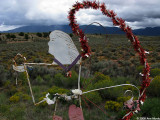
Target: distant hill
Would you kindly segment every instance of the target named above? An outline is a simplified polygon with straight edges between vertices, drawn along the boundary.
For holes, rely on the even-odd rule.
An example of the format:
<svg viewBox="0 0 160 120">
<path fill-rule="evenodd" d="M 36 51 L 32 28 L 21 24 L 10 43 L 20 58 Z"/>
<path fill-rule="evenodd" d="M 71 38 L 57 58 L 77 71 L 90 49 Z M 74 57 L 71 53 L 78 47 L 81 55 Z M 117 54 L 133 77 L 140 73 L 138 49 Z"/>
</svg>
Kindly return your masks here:
<svg viewBox="0 0 160 120">
<path fill-rule="evenodd" d="M 59 30 L 63 31 L 67 33 L 72 33 L 71 29 L 69 25 L 52 25 L 50 26 L 25 26 L 11 30 L 3 32 L 4 33 L 8 33 L 25 32 L 35 33 L 38 32 L 47 32 L 55 30 Z M 124 34 L 124 32 L 120 29 L 116 27 L 105 27 L 105 30 L 103 27 L 99 26 L 92 25 L 88 26 L 84 25 L 79 27 L 84 30 L 85 28 L 85 33 L 89 33 L 93 34 L 96 33 L 101 34 L 99 33 L 103 34 L 107 33 L 108 34 Z M 133 30 L 133 33 L 137 35 L 152 36 L 160 36 L 160 27 L 158 27 L 150 28 L 152 27 L 148 27 L 144 29 L 139 29 Z"/>
</svg>

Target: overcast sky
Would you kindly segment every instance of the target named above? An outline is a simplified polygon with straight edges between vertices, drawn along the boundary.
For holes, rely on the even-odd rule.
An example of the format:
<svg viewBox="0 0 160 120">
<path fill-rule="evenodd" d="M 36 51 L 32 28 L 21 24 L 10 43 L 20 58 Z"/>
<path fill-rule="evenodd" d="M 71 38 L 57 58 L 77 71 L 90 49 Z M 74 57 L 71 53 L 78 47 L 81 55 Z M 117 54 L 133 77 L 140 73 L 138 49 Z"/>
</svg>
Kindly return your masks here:
<svg viewBox="0 0 160 120">
<path fill-rule="evenodd" d="M 83 0 L 0 0 L 0 31 L 3 31 L 13 29 L 17 27 L 28 25 L 66 25 L 69 23 L 68 20 L 67 15 L 68 17 L 68 12 L 74 3 L 77 1 L 81 2 Z M 118 17 L 122 17 L 127 23 L 130 26 L 134 29 L 140 28 L 160 26 L 160 0 L 98 0 L 101 2 L 105 2 L 106 5 L 108 9 L 112 9 L 116 12 Z M 101 10 L 94 10 L 89 9 L 85 10 L 81 10 L 76 14 L 77 20 L 80 25 L 89 24 L 93 22 L 98 22 L 104 25 L 105 26 L 113 26 L 111 20 L 105 16 L 99 11 Z"/>
</svg>

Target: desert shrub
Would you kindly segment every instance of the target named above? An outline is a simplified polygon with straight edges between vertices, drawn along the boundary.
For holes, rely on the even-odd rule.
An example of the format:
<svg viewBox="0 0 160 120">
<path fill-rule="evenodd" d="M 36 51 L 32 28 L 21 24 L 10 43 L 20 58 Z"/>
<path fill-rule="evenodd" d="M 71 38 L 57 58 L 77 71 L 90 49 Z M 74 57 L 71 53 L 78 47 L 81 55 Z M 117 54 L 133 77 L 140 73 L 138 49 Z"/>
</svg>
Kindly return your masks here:
<svg viewBox="0 0 160 120">
<path fill-rule="evenodd" d="M 38 75 L 35 80 L 36 84 L 40 85 L 43 84 L 44 84 L 44 82 L 43 78 L 40 78 L 42 77 Z"/>
<path fill-rule="evenodd" d="M 9 100 L 11 101 L 9 102 L 14 102 L 15 103 L 21 101 L 19 100 L 23 101 L 30 100 L 32 98 L 30 96 L 21 92 L 18 92 L 16 93 L 12 96 L 11 96 Z"/>
<path fill-rule="evenodd" d="M 130 99 L 132 97 L 130 96 L 125 96 L 123 97 L 119 97 L 117 98 L 117 102 L 122 103 L 123 103 Z"/>
<path fill-rule="evenodd" d="M 48 93 L 52 94 L 50 95 L 58 93 L 61 94 L 65 94 L 69 92 L 69 90 L 67 89 L 62 88 L 55 86 L 51 87 L 49 90 L 48 88 Z"/>
<path fill-rule="evenodd" d="M 71 32 L 69 35 L 72 39 L 73 35 Z"/>
<path fill-rule="evenodd" d="M 147 99 L 144 104 L 141 108 L 141 112 L 140 112 L 142 116 L 151 117 L 160 117 L 160 107 L 159 102 L 160 104 L 160 99 L 158 98 L 153 98 L 151 99 Z"/>
<path fill-rule="evenodd" d="M 144 70 L 144 66 L 140 65 L 142 66 L 139 66 L 136 68 L 139 73 L 142 72 L 143 68 Z"/>
<path fill-rule="evenodd" d="M 27 41 L 29 38 L 28 33 L 27 35 L 26 33 L 24 37 Z"/>
<path fill-rule="evenodd" d="M 24 117 L 25 113 L 25 109 L 24 106 L 19 106 L 21 107 L 12 107 L 12 110 L 10 110 L 10 114 L 9 112 L 7 116 L 9 116 L 9 119 L 15 119 L 16 117 L 16 120 L 21 120 L 26 119 Z"/>
<path fill-rule="evenodd" d="M 2 85 L 7 79 L 7 71 L 6 71 L 4 66 L 2 65 L 0 65 L 0 80 L 1 78 L 0 82 L 0 86 L 2 86 Z"/>
<path fill-rule="evenodd" d="M 160 76 L 156 76 L 152 81 L 150 84 L 149 89 L 148 87 L 147 91 L 151 97 L 152 96 L 160 97 L 160 91 L 159 93 L 160 89 Z"/>
<path fill-rule="evenodd" d="M 9 98 L 10 102 L 15 102 L 13 103 L 19 102 L 20 98 L 19 96 L 15 95 L 14 95 Z"/>
<path fill-rule="evenodd" d="M 67 78 L 62 75 L 62 73 L 57 73 L 59 74 L 56 74 L 53 81 L 55 85 L 60 87 L 64 87 L 68 86 L 67 82 L 66 84 Z"/>
<path fill-rule="evenodd" d="M 6 34 L 6 38 L 9 39 L 11 38 L 11 36 L 8 32 L 8 34 Z"/>
<path fill-rule="evenodd" d="M 9 36 L 12 38 L 13 38 L 13 41 L 16 37 L 17 36 L 13 34 Z"/>
<path fill-rule="evenodd" d="M 3 104 L 1 104 L 0 107 L 0 111 L 3 115 L 4 112 L 4 114 L 8 112 L 10 108 L 9 105 Z M 1 117 L 0 116 L 0 118 L 1 118 Z"/>
<path fill-rule="evenodd" d="M 155 52 L 151 53 L 152 57 L 154 57 L 158 56 L 158 52 Z"/>
<path fill-rule="evenodd" d="M 111 81 L 106 80 L 103 80 L 99 81 L 93 85 L 93 89 L 104 88 L 102 87 L 112 86 L 114 84 L 113 81 L 109 80 Z M 111 89 L 107 89 L 107 93 L 106 90 L 100 90 L 99 92 L 102 97 L 104 98 L 108 97 L 106 98 L 111 97 L 112 92 L 111 94 L 112 89 L 111 91 Z"/>
<path fill-rule="evenodd" d="M 33 70 L 29 71 L 29 74 L 32 79 L 36 79 L 36 78 L 39 74 L 41 77 L 49 73 L 49 69 L 45 66 L 44 67 L 40 66 L 35 66 L 34 65 Z M 33 82 L 34 84 L 34 81 Z"/>
<path fill-rule="evenodd" d="M 127 90 L 131 90 L 133 93 L 134 95 L 135 93 L 138 94 L 138 91 L 135 87 L 128 85 L 124 86 L 123 85 L 123 90 L 126 91 Z M 126 84 L 132 84 L 128 81 L 126 81 Z"/>
<path fill-rule="evenodd" d="M 74 71 L 72 71 L 72 76 L 70 78 L 69 76 L 66 82 L 68 85 L 67 87 L 72 88 L 77 88 L 78 80 L 78 74 Z M 84 78 L 81 77 L 81 81 L 84 81 L 82 79 Z"/>
<path fill-rule="evenodd" d="M 40 32 L 36 33 L 36 34 L 38 37 L 42 37 L 42 33 L 38 33 Z"/>
<path fill-rule="evenodd" d="M 38 99 L 40 100 L 38 101 L 42 101 L 45 97 L 46 94 L 49 93 L 51 95 L 47 96 L 51 99 L 53 99 L 54 94 L 58 93 L 59 94 L 65 94 L 70 93 L 70 90 L 62 88 L 56 86 L 52 86 L 52 87 L 47 90 L 47 91 L 43 93 L 44 96 Z M 48 106 L 48 105 L 46 101 L 42 103 L 37 106 L 44 107 Z M 63 102 L 65 101 L 60 101 Z"/>
<path fill-rule="evenodd" d="M 77 87 L 78 81 L 78 76 L 76 72 L 72 71 L 72 76 L 67 78 L 67 76 L 66 78 L 63 74 L 62 76 L 62 73 L 60 73 L 56 74 L 53 81 L 56 86 L 64 87 L 67 88 L 71 88 L 69 89 Z"/>
<path fill-rule="evenodd" d="M 46 84 L 53 85 L 53 80 L 50 74 L 46 74 L 45 76 L 44 74 L 44 79 L 42 80 L 44 80 Z"/>
<path fill-rule="evenodd" d="M 37 105 L 40 107 L 44 107 L 48 106 L 47 102 L 45 101 L 40 104 Z M 45 96 L 44 96 L 40 98 L 39 97 L 39 101 L 40 101 L 44 100 Z"/>
<path fill-rule="evenodd" d="M 91 68 L 94 72 L 99 71 L 97 72 L 102 72 L 103 74 L 112 76 L 116 76 L 116 72 L 115 72 L 118 68 L 118 63 L 111 61 L 99 61 L 101 62 L 94 63 L 91 67 Z"/>
<path fill-rule="evenodd" d="M 43 37 L 45 37 L 45 38 L 49 36 L 49 33 L 47 32 L 43 32 Z"/>
<path fill-rule="evenodd" d="M 30 96 L 26 94 L 22 94 L 22 99 L 25 101 L 30 100 L 32 98 Z"/>
<path fill-rule="evenodd" d="M 43 60 L 40 58 L 35 58 L 34 61 L 36 63 L 43 63 Z"/>
<path fill-rule="evenodd" d="M 153 69 L 156 68 L 160 68 L 160 63 L 154 63 L 156 64 L 152 64 L 151 66 Z"/>
<path fill-rule="evenodd" d="M 90 102 L 87 100 L 88 99 L 94 103 L 96 104 L 100 104 L 102 101 L 102 99 L 99 93 L 97 92 L 91 92 L 86 94 L 85 94 L 82 96 L 89 105 L 92 106 L 94 105 L 90 103 L 92 102 Z M 83 97 L 83 96 L 84 96 L 85 97 Z"/>
<path fill-rule="evenodd" d="M 155 69 L 151 69 L 151 73 L 150 71 L 152 77 L 157 77 L 155 76 L 160 75 L 160 69 L 156 68 Z"/>
<path fill-rule="evenodd" d="M 23 85 L 29 84 L 27 82 L 27 77 L 25 72 L 21 73 L 18 73 L 18 81 L 22 82 Z"/>
<path fill-rule="evenodd" d="M 106 101 L 105 105 L 105 109 L 111 111 L 118 111 L 121 107 L 120 103 L 119 103 L 115 101 Z"/>
<path fill-rule="evenodd" d="M 96 72 L 94 75 L 94 77 L 92 81 L 93 84 L 97 83 L 98 81 L 105 80 L 110 81 L 110 77 L 99 72 Z"/>
<path fill-rule="evenodd" d="M 112 81 L 109 77 L 102 74 L 101 74 L 98 76 L 96 77 L 100 79 L 96 79 L 94 80 L 93 78 L 93 82 L 88 85 L 86 89 L 89 90 L 101 88 L 112 86 L 114 85 L 114 81 Z M 116 99 L 119 95 L 121 95 L 120 91 L 121 92 L 120 88 L 110 88 L 112 89 L 107 89 L 98 91 L 102 98 Z"/>
<path fill-rule="evenodd" d="M 20 36 L 24 36 L 24 32 L 20 32 L 19 35 Z"/>
</svg>

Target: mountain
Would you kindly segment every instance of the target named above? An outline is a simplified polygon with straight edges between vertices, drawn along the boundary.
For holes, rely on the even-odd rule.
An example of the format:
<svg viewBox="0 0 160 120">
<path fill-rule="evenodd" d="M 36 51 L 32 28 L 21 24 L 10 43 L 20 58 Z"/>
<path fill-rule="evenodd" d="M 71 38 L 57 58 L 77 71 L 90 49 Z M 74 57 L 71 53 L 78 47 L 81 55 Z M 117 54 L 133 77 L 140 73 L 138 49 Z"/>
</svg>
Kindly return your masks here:
<svg viewBox="0 0 160 120">
<path fill-rule="evenodd" d="M 133 33 L 137 35 L 151 36 L 160 36 L 160 27 L 156 27 L 150 28 L 152 27 L 146 27 L 145 29 L 141 29 L 133 30 Z"/>
<path fill-rule="evenodd" d="M 67 33 L 72 33 L 72 31 L 69 25 L 53 25 L 49 26 L 25 26 L 11 30 L 3 32 L 4 33 L 8 33 L 25 32 L 29 32 L 33 33 L 38 32 L 47 32 L 55 30 L 59 30 L 63 31 Z M 80 28 L 86 31 L 84 32 L 87 33 L 96 34 L 94 33 L 101 34 L 99 33 L 104 34 L 124 34 L 124 33 L 120 28 L 116 27 L 104 27 L 92 25 L 88 26 L 86 25 L 80 26 Z M 136 35 L 153 36 L 160 36 L 160 27 L 158 27 L 150 28 L 152 27 L 148 27 L 144 29 L 137 29 L 133 30 L 133 33 Z"/>
</svg>

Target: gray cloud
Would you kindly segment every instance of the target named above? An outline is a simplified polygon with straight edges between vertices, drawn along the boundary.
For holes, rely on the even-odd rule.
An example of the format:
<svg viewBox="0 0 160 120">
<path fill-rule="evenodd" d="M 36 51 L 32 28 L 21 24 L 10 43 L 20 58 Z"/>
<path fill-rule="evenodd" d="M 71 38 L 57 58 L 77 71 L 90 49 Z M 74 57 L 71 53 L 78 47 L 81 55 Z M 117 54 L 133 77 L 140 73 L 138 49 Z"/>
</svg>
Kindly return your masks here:
<svg viewBox="0 0 160 120">
<path fill-rule="evenodd" d="M 76 0 L 5 0 L 1 0 L 0 3 L 1 7 L 0 8 L 0 24 L 4 22 L 5 25 L 0 25 L 0 30 L 1 29 L 8 26 L 12 26 L 12 28 L 17 26 L 26 25 L 39 25 L 68 24 L 68 12 Z M 144 0 L 106 0 L 108 1 L 102 0 L 98 0 L 101 2 L 105 2 L 107 9 L 111 9 L 115 11 L 117 14 L 117 16 L 122 18 L 133 28 L 138 28 L 151 27 L 160 26 L 160 9 L 159 4 L 160 6 L 160 1 L 158 0 L 152 0 L 148 1 Z M 106 26 L 112 26 L 112 23 L 110 19 L 105 16 L 103 16 L 99 9 L 99 11 L 91 10 L 92 9 L 88 10 L 80 10 L 76 15 L 78 23 L 83 24 L 89 24 L 92 22 L 96 21 Z M 81 1 L 83 0 L 79 0 L 77 1 Z"/>
</svg>

